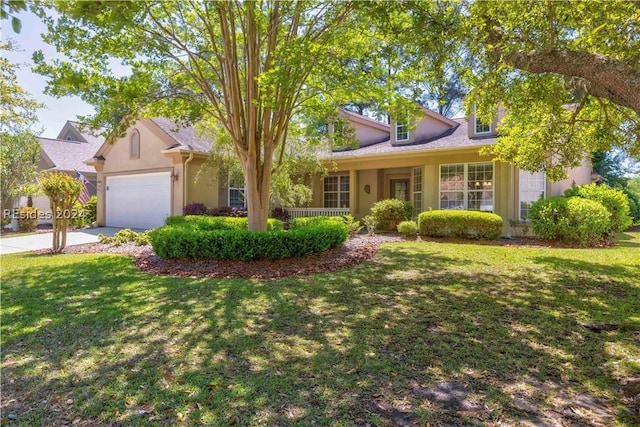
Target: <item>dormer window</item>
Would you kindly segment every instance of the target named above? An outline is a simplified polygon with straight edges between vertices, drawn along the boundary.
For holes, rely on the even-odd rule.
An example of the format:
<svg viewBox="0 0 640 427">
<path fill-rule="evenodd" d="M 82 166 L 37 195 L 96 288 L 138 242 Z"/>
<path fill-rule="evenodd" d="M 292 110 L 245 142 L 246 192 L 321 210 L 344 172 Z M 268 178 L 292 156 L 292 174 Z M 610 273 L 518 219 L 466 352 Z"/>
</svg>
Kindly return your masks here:
<svg viewBox="0 0 640 427">
<path fill-rule="evenodd" d="M 140 137 L 139 133 L 137 129 L 134 129 L 131 135 L 130 140 L 130 158 L 133 159 L 139 159 L 140 157 Z"/>
<path fill-rule="evenodd" d="M 396 142 L 408 141 L 409 139 L 409 132 L 408 125 L 401 123 L 397 123 L 396 126 L 396 135 L 395 133 L 396 139 L 395 137 Z"/>
<path fill-rule="evenodd" d="M 474 125 L 475 133 L 476 135 L 485 134 L 491 133 L 491 124 L 487 124 L 480 121 L 479 121 L 477 116 L 475 106 L 474 108 Z"/>
</svg>

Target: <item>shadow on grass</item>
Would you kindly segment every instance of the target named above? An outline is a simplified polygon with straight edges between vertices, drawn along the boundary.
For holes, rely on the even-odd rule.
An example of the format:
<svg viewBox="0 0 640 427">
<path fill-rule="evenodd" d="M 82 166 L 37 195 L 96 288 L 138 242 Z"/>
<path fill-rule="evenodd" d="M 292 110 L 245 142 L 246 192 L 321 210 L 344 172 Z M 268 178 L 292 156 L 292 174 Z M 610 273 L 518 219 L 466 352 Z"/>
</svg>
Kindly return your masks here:
<svg viewBox="0 0 640 427">
<path fill-rule="evenodd" d="M 531 255 L 530 262 L 495 270 L 495 263 L 474 259 L 474 248 L 457 247 L 455 256 L 427 246 L 397 245 L 384 247 L 375 260 L 345 272 L 271 281 L 209 280 L 156 277 L 135 271 L 129 258 L 116 256 L 68 257 L 51 266 L 29 256 L 15 258 L 32 265 L 3 280 L 3 408 L 11 408 L 12 398 L 22 403 L 15 411 L 23 423 L 52 424 L 79 419 L 100 424 L 152 425 L 165 424 L 262 425 L 323 424 L 366 425 L 418 424 L 479 425 L 497 419 L 509 422 L 528 420 L 534 423 L 563 421 L 594 425 L 616 414 L 615 377 L 612 366 L 618 361 L 611 347 L 632 348 L 633 331 L 592 332 L 579 325 L 576 319 L 618 321 L 640 311 L 637 295 L 640 272 L 635 266 L 611 267 L 551 256 Z M 464 384 L 466 407 L 443 407 L 427 397 L 436 384 Z M 510 249 L 498 248 L 496 254 L 505 256 Z M 590 398 L 582 406 L 576 396 Z"/>
</svg>

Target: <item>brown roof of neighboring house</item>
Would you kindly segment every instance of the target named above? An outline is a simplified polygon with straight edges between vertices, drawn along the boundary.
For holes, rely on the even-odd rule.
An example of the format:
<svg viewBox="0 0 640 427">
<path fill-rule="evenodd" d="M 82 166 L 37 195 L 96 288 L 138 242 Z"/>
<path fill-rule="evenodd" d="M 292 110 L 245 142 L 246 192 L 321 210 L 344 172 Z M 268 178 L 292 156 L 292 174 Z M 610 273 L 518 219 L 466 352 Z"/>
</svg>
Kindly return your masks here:
<svg viewBox="0 0 640 427">
<path fill-rule="evenodd" d="M 378 143 L 365 146 L 359 148 L 333 152 L 331 158 L 347 158 L 388 154 L 417 151 L 425 151 L 441 149 L 482 147 L 496 142 L 495 136 L 491 137 L 477 138 L 469 138 L 468 131 L 467 121 L 463 119 L 453 119 L 458 125 L 438 136 L 404 145 L 392 145 L 389 139 Z"/>
<path fill-rule="evenodd" d="M 176 141 L 178 145 L 170 148 L 182 149 L 186 148 L 193 151 L 207 153 L 211 150 L 211 142 L 197 136 L 194 131 L 193 127 L 181 127 L 170 120 L 166 118 L 153 118 L 150 120 L 164 131 Z"/>
</svg>

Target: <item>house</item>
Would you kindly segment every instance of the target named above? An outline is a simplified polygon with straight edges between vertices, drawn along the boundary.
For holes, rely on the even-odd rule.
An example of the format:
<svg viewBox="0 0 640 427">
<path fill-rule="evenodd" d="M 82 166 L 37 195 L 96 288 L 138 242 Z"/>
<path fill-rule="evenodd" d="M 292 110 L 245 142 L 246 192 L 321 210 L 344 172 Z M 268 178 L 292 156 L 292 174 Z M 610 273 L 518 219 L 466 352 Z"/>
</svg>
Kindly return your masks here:
<svg viewBox="0 0 640 427">
<path fill-rule="evenodd" d="M 569 178 L 560 182 L 550 183 L 542 173 L 529 173 L 507 163 L 495 162 L 479 153 L 480 149 L 495 143 L 497 119 L 488 124 L 477 121 L 473 114 L 468 120 L 448 118 L 422 107 L 420 118 L 410 125 L 393 121 L 388 124 L 357 114 L 345 111 L 339 113 L 341 126 L 339 130 L 330 125 L 328 132 L 347 132 L 358 141 L 357 147 L 345 147 L 325 155 L 325 163 L 331 171 L 327 176 L 312 176 L 307 183 L 313 188 L 313 202 L 307 208 L 287 208 L 293 216 L 342 214 L 350 213 L 359 219 L 365 216 L 377 201 L 389 198 L 411 201 L 418 211 L 433 209 L 458 209 L 494 212 L 505 218 L 505 234 L 511 234 L 509 220 L 519 221 L 525 218 L 532 203 L 542 197 L 560 195 L 573 184 L 587 184 L 591 182 L 591 168 L 589 162 L 569 171 Z M 98 221 L 100 225 L 146 229 L 161 226 L 168 215 L 182 215 L 184 206 L 193 203 L 202 203 L 209 207 L 243 206 L 243 183 L 229 182 L 215 166 L 208 164 L 211 143 L 196 135 L 192 128 L 179 127 L 165 118 L 139 119 L 115 143 L 103 143 L 86 165 L 95 167 L 97 173 Z"/>
<path fill-rule="evenodd" d="M 180 127 L 165 118 L 139 119 L 127 129 L 126 134 L 112 142 L 105 142 L 93 153 L 87 157 L 86 164 L 95 168 L 97 175 L 97 190 L 98 202 L 97 223 L 106 226 L 146 229 L 162 226 L 167 216 L 182 215 L 184 206 L 194 202 L 203 203 L 210 207 L 227 206 L 230 200 L 237 202 L 238 194 L 225 182 L 221 184 L 216 166 L 207 165 L 211 144 L 195 134 L 193 128 Z M 204 174 L 197 175 L 202 170 Z"/>
<path fill-rule="evenodd" d="M 492 161 L 491 157 L 480 155 L 479 150 L 496 142 L 498 118 L 492 123 L 480 123 L 472 114 L 469 120 L 448 118 L 422 107 L 421 118 L 411 125 L 392 121 L 388 125 L 344 110 L 341 114 L 348 119 L 359 142 L 358 147 L 332 152 L 327 158 L 327 165 L 335 170 L 325 177 L 318 177 L 312 180 L 314 198 L 310 208 L 341 212 L 346 209 L 357 218 L 365 216 L 377 201 L 389 198 L 395 198 L 410 201 L 419 212 L 431 209 L 455 209 L 484 211 L 498 213 L 505 221 L 505 234 L 510 234 L 509 220 L 520 221 L 525 218 L 532 203 L 540 198 L 560 195 L 573 184 L 579 185 L 591 183 L 591 166 L 589 162 L 568 171 L 569 179 L 553 183 L 547 180 L 543 173 L 528 173 L 510 164 Z"/>
<path fill-rule="evenodd" d="M 90 195 L 96 195 L 97 175 L 94 167 L 87 165 L 83 161 L 92 156 L 104 142 L 104 137 L 98 135 L 106 129 L 93 130 L 74 121 L 67 121 L 55 139 L 47 138 L 36 138 L 41 148 L 37 165 L 38 172 L 47 171 L 60 171 L 76 177 L 76 171 L 81 173 L 89 181 L 88 190 Z M 44 223 L 50 223 L 50 203 L 48 197 L 41 195 L 32 198 L 33 206 L 39 208 L 44 214 L 39 222 Z M 19 201 L 19 207 L 27 204 L 27 199 L 24 195 Z"/>
</svg>

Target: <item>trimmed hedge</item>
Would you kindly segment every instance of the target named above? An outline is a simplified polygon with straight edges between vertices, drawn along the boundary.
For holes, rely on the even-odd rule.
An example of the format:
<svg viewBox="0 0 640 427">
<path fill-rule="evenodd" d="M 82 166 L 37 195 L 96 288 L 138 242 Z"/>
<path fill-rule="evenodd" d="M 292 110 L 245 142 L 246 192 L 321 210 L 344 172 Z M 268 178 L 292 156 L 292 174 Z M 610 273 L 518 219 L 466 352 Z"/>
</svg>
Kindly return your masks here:
<svg viewBox="0 0 640 427">
<path fill-rule="evenodd" d="M 421 235 L 435 237 L 457 237 L 481 239 L 493 239 L 497 238 L 501 235 L 504 223 L 502 218 L 496 214 L 484 212 L 471 211 L 447 210 L 423 211 L 418 218 L 418 227 Z"/>
<path fill-rule="evenodd" d="M 569 198 L 574 197 L 578 197 L 598 202 L 606 208 L 609 214 L 610 225 L 606 231 L 609 234 L 623 231 L 627 228 L 632 225 L 632 220 L 628 196 L 623 192 L 604 185 L 589 184 L 591 185 L 577 186 L 565 191 L 565 196 Z"/>
<path fill-rule="evenodd" d="M 405 237 L 413 237 L 417 236 L 418 232 L 418 227 L 416 222 L 414 221 L 404 221 L 400 223 L 399 223 L 397 227 L 398 232 L 402 234 Z"/>
<path fill-rule="evenodd" d="M 603 240 L 610 227 L 610 212 L 600 203 L 596 201 L 578 197 L 551 197 L 553 198 L 539 200 L 532 205 L 529 216 L 532 222 L 532 227 L 535 234 L 546 239 L 573 242 L 583 245 L 591 245 Z"/>
<path fill-rule="evenodd" d="M 340 245 L 349 237 L 345 223 L 334 221 L 325 221 L 288 231 L 275 230 L 264 232 L 251 232 L 245 229 L 214 229 L 211 223 L 189 219 L 183 221 L 170 219 L 170 224 L 154 230 L 150 234 L 150 239 L 154 252 L 162 258 L 221 259 L 236 259 L 245 261 L 257 259 L 274 259 L 306 256 L 322 252 Z"/>
<path fill-rule="evenodd" d="M 175 216 L 167 217 L 165 221 L 165 225 L 173 225 L 190 224 L 204 230 L 248 230 L 248 217 L 221 217 L 197 215 L 187 215 L 185 216 Z M 267 221 L 267 227 L 269 231 L 276 231 L 283 230 L 283 224 L 280 220 L 269 218 Z"/>
<path fill-rule="evenodd" d="M 301 217 L 293 219 L 290 223 L 290 229 L 292 230 L 306 227 L 310 226 L 314 226 L 321 223 L 334 222 L 345 223 L 344 218 L 340 216 L 325 217 L 319 216 L 317 217 Z"/>
</svg>

